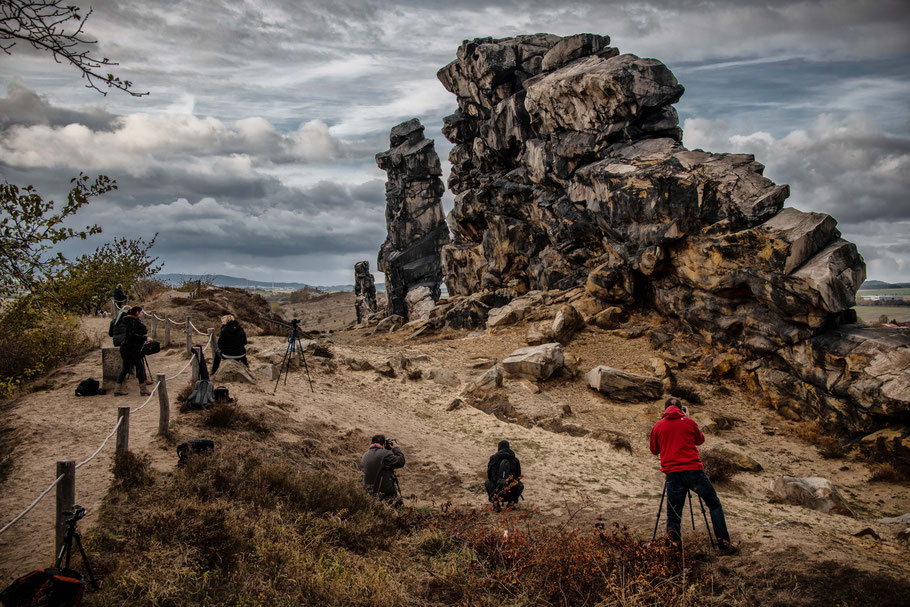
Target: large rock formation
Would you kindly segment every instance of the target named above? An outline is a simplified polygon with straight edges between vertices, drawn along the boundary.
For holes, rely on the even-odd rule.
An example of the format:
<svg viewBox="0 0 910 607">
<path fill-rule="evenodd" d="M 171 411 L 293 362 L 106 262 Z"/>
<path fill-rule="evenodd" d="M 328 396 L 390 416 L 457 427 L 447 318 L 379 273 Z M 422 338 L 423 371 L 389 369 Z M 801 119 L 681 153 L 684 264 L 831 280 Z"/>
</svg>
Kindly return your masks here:
<svg viewBox="0 0 910 607">
<path fill-rule="evenodd" d="M 396 314 L 410 320 L 425 319 L 439 298 L 442 279 L 440 249 L 450 241 L 441 203 L 444 186 L 441 180 L 442 170 L 432 140 L 424 137 L 424 128 L 416 118 L 395 126 L 391 131 L 390 149 L 375 156 L 378 166 L 389 174 L 386 189 L 386 216 L 388 235 L 379 252 L 378 270 L 385 272 L 389 314 Z"/>
<path fill-rule="evenodd" d="M 910 416 L 909 341 L 902 337 L 899 355 L 884 356 L 880 338 L 857 330 L 847 335 L 830 331 L 855 319 L 852 309 L 856 290 L 865 278 L 865 265 L 853 244 L 842 239 L 831 216 L 782 207 L 790 191 L 762 176 L 763 166 L 747 154 L 717 154 L 684 148 L 674 104 L 685 90 L 662 62 L 619 53 L 605 36 L 587 34 L 565 37 L 537 34 L 496 40 L 487 38 L 463 42 L 455 60 L 437 73 L 444 87 L 457 96 L 458 109 L 444 120 L 443 134 L 452 142 L 450 188 L 457 197 L 448 221 L 455 240 L 443 248 L 442 259 L 449 294 L 497 306 L 530 291 L 585 287 L 589 300 L 604 308 L 614 304 L 647 306 L 658 310 L 709 344 L 734 348 L 750 356 L 750 381 L 768 395 L 794 388 L 791 399 L 808 398 L 801 406 L 807 417 L 820 418 L 854 433 L 869 432 L 884 421 L 905 423 Z"/>
<path fill-rule="evenodd" d="M 360 323 L 367 321 L 369 317 L 377 312 L 376 292 L 374 279 L 369 269 L 369 261 L 360 261 L 355 264 L 355 277 L 354 282 L 355 304 L 357 322 Z"/>
</svg>

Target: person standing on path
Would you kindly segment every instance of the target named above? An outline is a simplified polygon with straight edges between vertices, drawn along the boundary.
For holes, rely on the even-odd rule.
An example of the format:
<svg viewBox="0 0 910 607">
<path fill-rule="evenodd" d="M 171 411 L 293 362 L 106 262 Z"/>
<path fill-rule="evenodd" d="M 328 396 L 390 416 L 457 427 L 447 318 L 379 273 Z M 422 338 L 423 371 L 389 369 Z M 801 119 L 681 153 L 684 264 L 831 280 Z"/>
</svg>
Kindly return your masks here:
<svg viewBox="0 0 910 607">
<path fill-rule="evenodd" d="M 122 284 L 118 283 L 113 291 L 112 297 L 114 301 L 118 308 L 122 308 L 127 302 L 127 297 L 122 288 Z"/>
<path fill-rule="evenodd" d="M 115 396 L 127 395 L 123 387 L 124 380 L 131 369 L 135 369 L 135 374 L 140 386 L 140 395 L 146 396 L 150 395 L 146 382 L 145 363 L 141 351 L 143 346 L 147 340 L 147 327 L 141 322 L 142 310 L 141 306 L 133 306 L 119 322 L 125 323 L 125 337 L 120 349 L 122 368 L 114 392 Z"/>
<path fill-rule="evenodd" d="M 666 400 L 666 407 L 661 419 L 653 427 L 650 434 L 650 452 L 660 456 L 661 469 L 666 476 L 667 512 L 667 532 L 674 544 L 681 542 L 681 518 L 687 495 L 691 489 L 703 499 L 709 510 L 720 554 L 735 554 L 736 548 L 731 544 L 722 506 L 714 488 L 704 471 L 697 447 L 704 443 L 705 439 L 696 422 L 688 416 L 688 410 L 677 397 Z"/>
</svg>

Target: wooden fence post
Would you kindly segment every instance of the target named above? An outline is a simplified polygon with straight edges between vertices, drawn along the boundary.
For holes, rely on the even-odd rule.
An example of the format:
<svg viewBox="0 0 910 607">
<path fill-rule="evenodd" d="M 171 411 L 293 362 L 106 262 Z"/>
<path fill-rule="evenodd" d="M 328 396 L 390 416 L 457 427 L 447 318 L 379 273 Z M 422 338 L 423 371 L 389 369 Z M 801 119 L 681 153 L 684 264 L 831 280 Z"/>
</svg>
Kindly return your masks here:
<svg viewBox="0 0 910 607">
<path fill-rule="evenodd" d="M 56 476 L 64 475 L 62 480 L 57 484 L 56 491 L 56 507 L 55 548 L 54 559 L 56 559 L 62 545 L 66 529 L 66 517 L 61 513 L 65 511 L 71 511 L 75 501 L 75 478 L 76 464 L 74 460 L 58 460 L 56 463 Z"/>
<path fill-rule="evenodd" d="M 166 382 L 166 378 L 165 374 L 157 374 L 159 403 L 159 417 L 158 434 L 162 436 L 167 435 L 169 427 L 169 403 Z"/>
<path fill-rule="evenodd" d="M 215 352 L 216 346 L 216 340 L 214 335 L 215 329 L 213 328 L 207 328 L 208 336 L 208 343 L 211 349 L 209 350 L 213 357 Z"/>
<path fill-rule="evenodd" d="M 128 443 L 129 441 L 129 426 L 130 406 L 119 406 L 117 415 L 118 421 L 123 418 L 122 422 L 119 427 L 116 436 L 116 444 L 115 453 L 118 455 L 127 453 L 129 449 Z"/>
<path fill-rule="evenodd" d="M 165 348 L 169 347 L 171 342 L 171 319 L 167 316 L 165 317 L 164 336 L 164 344 L 163 344 Z"/>
<path fill-rule="evenodd" d="M 157 318 L 153 312 L 149 312 L 150 318 L 150 330 L 149 332 L 151 337 L 153 338 L 156 336 L 157 326 Z"/>
<path fill-rule="evenodd" d="M 200 361 L 198 357 L 193 357 L 191 364 L 191 382 L 194 383 L 200 379 Z"/>
<path fill-rule="evenodd" d="M 112 318 L 116 318 L 116 316 L 119 310 L 116 303 L 112 298 L 111 303 L 111 316 Z"/>
<path fill-rule="evenodd" d="M 191 353 L 192 349 L 192 340 L 193 330 L 191 324 L 191 320 L 190 316 L 186 316 L 186 348 L 188 353 Z"/>
</svg>

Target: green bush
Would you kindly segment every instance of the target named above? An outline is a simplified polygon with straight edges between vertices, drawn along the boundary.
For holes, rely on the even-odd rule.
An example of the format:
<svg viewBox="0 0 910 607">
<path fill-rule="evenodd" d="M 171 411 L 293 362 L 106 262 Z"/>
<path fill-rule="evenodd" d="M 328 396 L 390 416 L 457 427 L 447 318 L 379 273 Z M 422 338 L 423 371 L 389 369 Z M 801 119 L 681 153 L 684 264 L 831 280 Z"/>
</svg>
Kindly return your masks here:
<svg viewBox="0 0 910 607">
<path fill-rule="evenodd" d="M 92 344 L 79 326 L 77 319 L 56 309 L 45 308 L 39 309 L 30 297 L 22 297 L 0 312 L 0 398 L 7 398 L 17 390 L 23 383 L 45 374 L 62 362 L 89 349 Z"/>
</svg>

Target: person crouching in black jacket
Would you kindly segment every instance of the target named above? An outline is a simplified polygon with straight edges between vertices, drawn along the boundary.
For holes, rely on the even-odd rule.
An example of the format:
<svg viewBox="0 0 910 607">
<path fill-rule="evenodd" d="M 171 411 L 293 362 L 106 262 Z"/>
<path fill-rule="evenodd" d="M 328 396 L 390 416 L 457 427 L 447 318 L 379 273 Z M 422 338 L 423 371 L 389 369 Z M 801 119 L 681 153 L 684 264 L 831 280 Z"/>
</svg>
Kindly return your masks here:
<svg viewBox="0 0 910 607">
<path fill-rule="evenodd" d="M 504 503 L 507 506 L 516 504 L 522 493 L 524 486 L 520 479 L 522 475 L 520 462 L 511 449 L 508 441 L 503 440 L 498 443 L 498 451 L 489 458 L 485 487 L 490 501 L 494 506 L 494 510 L 499 511 Z"/>
<path fill-rule="evenodd" d="M 120 321 L 125 324 L 125 338 L 120 348 L 120 352 L 122 360 L 122 368 L 114 392 L 115 396 L 127 395 L 123 388 L 123 382 L 131 369 L 135 369 L 135 374 L 140 386 L 140 395 L 146 396 L 151 395 L 146 385 L 145 360 L 140 351 L 147 340 L 147 327 L 141 322 L 142 310 L 141 306 L 133 306 Z"/>
<path fill-rule="evenodd" d="M 246 366 L 249 367 L 248 361 L 246 357 L 245 345 L 247 344 L 247 338 L 244 330 L 237 320 L 231 315 L 226 315 L 221 318 L 222 325 L 217 342 L 217 349 L 213 356 L 212 375 L 216 372 L 220 365 L 222 359 L 226 358 L 238 360 Z"/>
<path fill-rule="evenodd" d="M 402 468 L 405 464 L 405 457 L 394 439 L 387 441 L 384 435 L 379 434 L 372 437 L 371 444 L 367 452 L 361 457 L 360 466 L 363 472 L 363 486 L 367 492 L 394 506 L 400 506 L 402 502 L 397 487 L 397 480 L 394 469 Z"/>
</svg>

